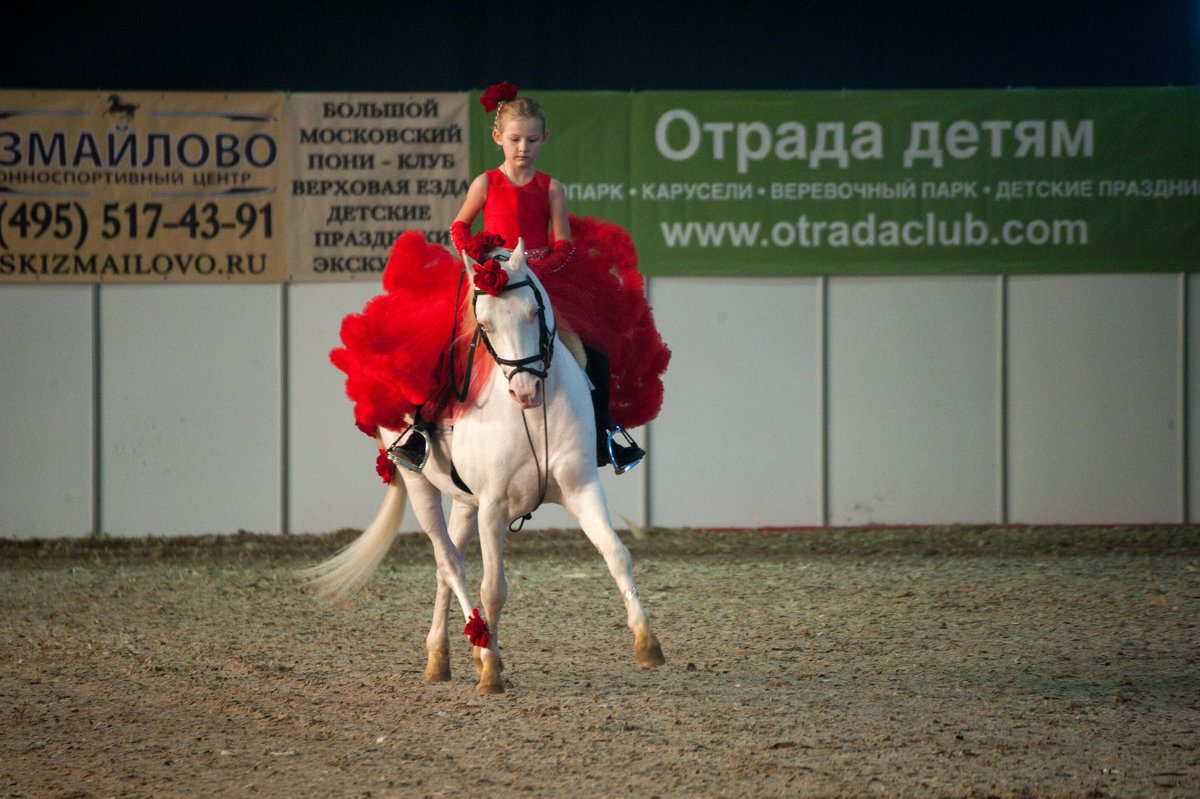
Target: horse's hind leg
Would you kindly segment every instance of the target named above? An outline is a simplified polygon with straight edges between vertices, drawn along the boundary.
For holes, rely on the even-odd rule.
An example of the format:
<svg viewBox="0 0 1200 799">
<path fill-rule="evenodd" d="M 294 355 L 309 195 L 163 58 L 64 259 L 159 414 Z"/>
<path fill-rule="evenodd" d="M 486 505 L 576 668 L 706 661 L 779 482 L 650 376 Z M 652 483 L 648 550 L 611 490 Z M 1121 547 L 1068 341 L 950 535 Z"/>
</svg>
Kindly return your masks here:
<svg viewBox="0 0 1200 799">
<path fill-rule="evenodd" d="M 448 615 L 452 593 L 451 587 L 439 572 L 432 623 L 426 640 L 427 662 L 424 678 L 427 682 L 448 681 L 451 676 L 449 656 Z M 451 510 L 449 534 L 451 541 L 461 556 L 465 547 L 475 535 L 477 521 L 476 508 L 456 501 Z"/>
<path fill-rule="evenodd" d="M 597 482 L 581 487 L 569 497 L 564 498 L 564 507 L 574 516 L 589 539 L 602 555 L 624 599 L 627 613 L 627 624 L 635 635 L 634 649 L 636 662 L 643 668 L 651 668 L 666 663 L 660 645 L 650 628 L 649 621 L 633 580 L 632 562 L 627 549 L 613 529 L 602 490 Z"/>
<path fill-rule="evenodd" d="M 410 503 L 419 522 L 432 543 L 436 562 L 439 589 L 444 585 L 458 599 L 464 619 L 469 618 L 473 606 L 466 585 L 464 561 L 460 551 L 452 541 L 447 530 L 439 491 L 421 475 L 407 471 L 403 476 L 409 492 Z M 447 668 L 442 668 L 436 663 L 427 666 L 427 676 L 432 673 L 435 679 L 448 678 L 448 657 L 446 657 Z M 445 648 L 435 637 L 436 649 L 431 647 L 427 637 L 427 654 L 435 660 Z M 446 616 L 446 610 L 439 613 L 435 610 L 434 627 L 439 616 L 444 620 Z M 449 597 L 444 602 L 449 606 Z"/>
</svg>

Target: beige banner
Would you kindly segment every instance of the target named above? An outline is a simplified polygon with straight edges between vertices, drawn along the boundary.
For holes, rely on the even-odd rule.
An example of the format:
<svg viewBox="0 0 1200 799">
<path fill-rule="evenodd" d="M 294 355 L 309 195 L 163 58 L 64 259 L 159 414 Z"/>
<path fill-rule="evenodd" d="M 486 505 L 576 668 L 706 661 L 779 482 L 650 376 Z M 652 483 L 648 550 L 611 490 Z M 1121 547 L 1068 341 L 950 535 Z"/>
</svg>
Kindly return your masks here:
<svg viewBox="0 0 1200 799">
<path fill-rule="evenodd" d="M 449 245 L 449 228 L 463 201 L 469 177 L 468 95 L 440 93 L 428 94 L 297 94 L 287 100 L 287 146 L 289 167 L 289 278 L 294 281 L 379 281 L 395 238 L 407 230 L 422 230 L 429 241 Z"/>
<path fill-rule="evenodd" d="M 159 93 L 112 91 L 0 91 L 0 282 L 142 283 L 183 282 L 278 282 L 285 279 L 286 194 L 279 189 L 285 181 L 284 95 L 275 93 Z"/>
</svg>

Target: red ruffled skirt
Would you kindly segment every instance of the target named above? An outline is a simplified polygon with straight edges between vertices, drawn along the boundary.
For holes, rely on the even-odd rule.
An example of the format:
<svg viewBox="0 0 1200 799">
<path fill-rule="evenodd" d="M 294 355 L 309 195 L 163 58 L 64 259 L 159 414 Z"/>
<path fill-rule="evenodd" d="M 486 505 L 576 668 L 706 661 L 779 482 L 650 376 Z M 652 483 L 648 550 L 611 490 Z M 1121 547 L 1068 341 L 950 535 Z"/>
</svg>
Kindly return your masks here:
<svg viewBox="0 0 1200 799">
<path fill-rule="evenodd" d="M 428 244 L 420 232 L 403 233 L 394 246 L 383 277 L 384 293 L 369 301 L 362 313 L 347 315 L 340 330 L 343 346 L 331 352 L 331 361 L 347 375 L 345 391 L 354 404 L 355 421 L 370 436 L 376 426 L 403 429 L 419 407 L 426 421 L 453 420 L 458 408 L 452 384 L 461 382 L 472 330 L 464 330 L 464 313 L 473 285 L 461 279 L 463 271 L 461 260 L 441 246 Z M 570 216 L 575 254 L 560 272 L 540 276 L 559 325 L 570 329 L 588 345 L 606 352 L 611 370 L 609 413 L 617 424 L 630 429 L 655 419 L 663 403 L 663 377 L 671 356 L 654 324 L 632 240 L 622 227 L 598 218 Z M 481 347 L 476 353 L 468 404 L 487 376 L 493 363 Z M 451 338 L 459 334 L 451 360 Z"/>
</svg>

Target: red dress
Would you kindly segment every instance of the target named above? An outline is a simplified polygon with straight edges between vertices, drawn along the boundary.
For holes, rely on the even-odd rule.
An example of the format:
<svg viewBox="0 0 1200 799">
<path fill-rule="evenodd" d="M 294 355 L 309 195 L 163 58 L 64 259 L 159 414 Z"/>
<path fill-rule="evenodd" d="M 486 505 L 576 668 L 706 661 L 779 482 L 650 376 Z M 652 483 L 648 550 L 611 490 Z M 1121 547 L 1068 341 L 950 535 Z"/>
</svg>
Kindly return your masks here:
<svg viewBox="0 0 1200 799">
<path fill-rule="evenodd" d="M 549 200 L 550 176 L 538 171 L 532 180 L 521 186 L 511 183 L 501 170 L 496 169 L 485 173 L 488 180 L 488 195 L 483 211 L 484 231 L 501 235 L 505 240 L 504 246 L 510 249 L 515 248 L 518 237 L 523 238 L 527 255 L 537 257 L 537 251 L 548 247 L 550 243 L 550 211 Z"/>
<path fill-rule="evenodd" d="M 356 423 L 373 436 L 375 425 L 402 430 L 419 406 L 426 421 L 452 420 L 459 407 L 452 397 L 449 350 L 457 316 L 459 340 L 454 360 L 458 376 L 464 367 L 463 307 L 473 287 L 469 279 L 460 283 L 462 260 L 441 246 L 428 244 L 420 232 L 404 232 L 394 246 L 383 277 L 385 293 L 370 300 L 362 313 L 347 315 L 341 327 L 342 346 L 331 353 L 332 362 L 347 374 L 346 393 L 353 400 Z M 575 332 L 588 345 L 606 352 L 611 370 L 609 411 L 615 423 L 627 428 L 639 427 L 657 417 L 663 401 L 662 377 L 671 356 L 655 326 L 631 237 L 622 227 L 598 218 L 569 216 L 575 253 L 560 271 L 537 274 L 547 292 L 558 324 Z M 484 231 L 504 236 L 507 247 L 515 247 L 518 234 L 533 259 L 549 244 L 549 176 L 538 172 L 533 181 L 517 188 L 498 170 L 491 170 L 484 212 Z M 484 381 L 492 361 L 481 348 L 476 357 L 472 394 Z"/>
</svg>

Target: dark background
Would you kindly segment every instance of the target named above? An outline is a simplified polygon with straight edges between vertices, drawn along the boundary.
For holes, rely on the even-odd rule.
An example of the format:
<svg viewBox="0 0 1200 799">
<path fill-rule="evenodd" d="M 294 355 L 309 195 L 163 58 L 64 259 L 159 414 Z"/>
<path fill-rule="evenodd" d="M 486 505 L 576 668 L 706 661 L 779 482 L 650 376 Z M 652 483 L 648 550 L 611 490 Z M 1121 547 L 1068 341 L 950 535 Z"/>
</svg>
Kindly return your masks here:
<svg viewBox="0 0 1200 799">
<path fill-rule="evenodd" d="M 695 3 L 465 2 L 224 3 L 183 0 L 131 4 L 9 0 L 0 14 L 0 87 L 16 89 L 371 91 L 454 91 L 479 88 L 506 78 L 531 89 L 579 90 L 728 89 L 893 89 L 1190 85 L 1200 83 L 1200 0 L 1175 1 L 1002 3 L 998 2 L 930 3 Z"/>
</svg>

